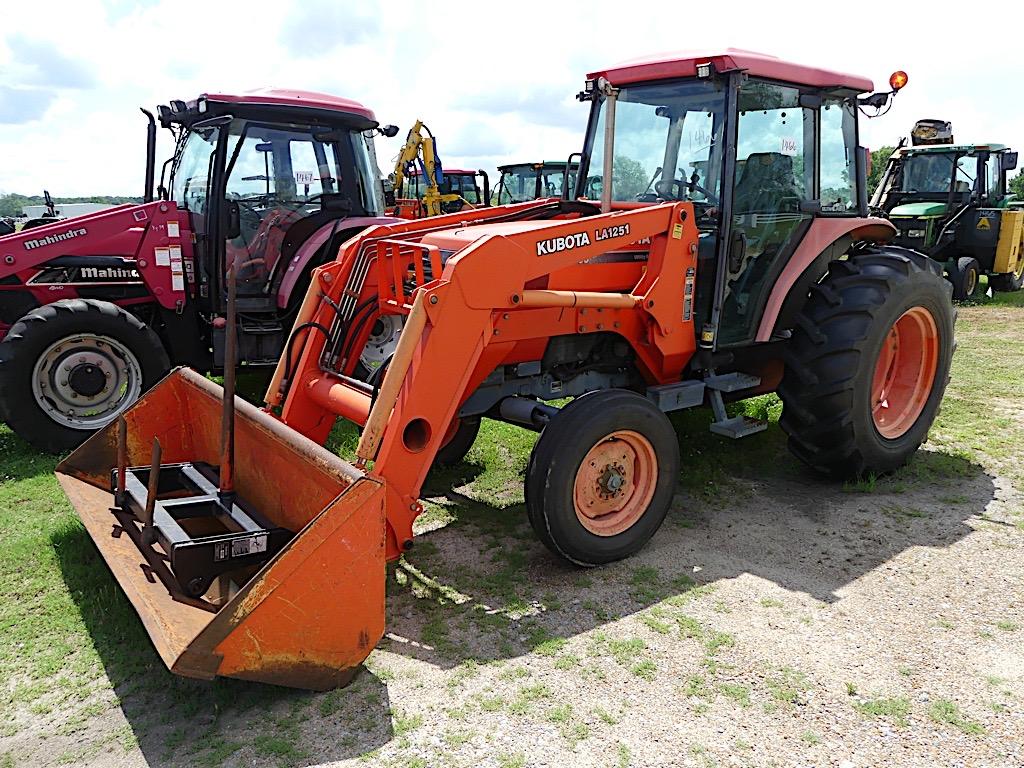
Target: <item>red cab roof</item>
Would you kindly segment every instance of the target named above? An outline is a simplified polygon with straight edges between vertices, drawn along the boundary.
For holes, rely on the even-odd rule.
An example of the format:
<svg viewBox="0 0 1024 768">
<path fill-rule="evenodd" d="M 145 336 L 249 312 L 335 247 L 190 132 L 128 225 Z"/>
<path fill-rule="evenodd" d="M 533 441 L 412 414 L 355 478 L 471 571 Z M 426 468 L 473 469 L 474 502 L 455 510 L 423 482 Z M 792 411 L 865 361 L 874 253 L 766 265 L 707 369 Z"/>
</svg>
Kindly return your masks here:
<svg viewBox="0 0 1024 768">
<path fill-rule="evenodd" d="M 218 102 L 308 108 L 344 112 L 361 116 L 376 122 L 375 114 L 367 107 L 357 101 L 322 93 L 300 90 L 265 88 L 241 93 L 209 93 L 203 94 L 208 100 Z"/>
<path fill-rule="evenodd" d="M 591 79 L 603 76 L 613 85 L 618 86 L 645 81 L 696 76 L 696 64 L 712 62 L 717 72 L 744 71 L 754 76 L 815 87 L 844 87 L 860 92 L 874 91 L 874 86 L 870 79 L 854 75 L 787 62 L 771 55 L 738 49 L 729 48 L 724 50 L 686 51 L 657 54 L 626 61 L 604 70 L 591 73 L 587 77 Z"/>
</svg>

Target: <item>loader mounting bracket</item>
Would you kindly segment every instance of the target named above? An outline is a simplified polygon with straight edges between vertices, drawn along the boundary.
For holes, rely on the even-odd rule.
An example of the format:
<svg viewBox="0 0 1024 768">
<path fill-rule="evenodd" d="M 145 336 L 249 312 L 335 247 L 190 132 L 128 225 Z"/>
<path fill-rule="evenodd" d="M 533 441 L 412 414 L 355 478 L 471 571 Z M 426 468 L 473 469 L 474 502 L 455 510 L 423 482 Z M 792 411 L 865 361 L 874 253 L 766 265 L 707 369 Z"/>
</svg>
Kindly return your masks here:
<svg viewBox="0 0 1024 768">
<path fill-rule="evenodd" d="M 168 559 L 171 573 L 178 586 L 188 597 L 201 598 L 218 576 L 239 569 L 262 566 L 292 539 L 293 532 L 271 524 L 240 497 L 234 494 L 227 496 L 218 492 L 218 473 L 216 468 L 201 461 L 160 465 L 156 482 L 156 497 L 152 505 L 148 504 L 151 466 L 127 467 L 120 512 L 133 516 L 142 523 L 141 537 L 143 546 L 158 544 Z M 111 474 L 111 488 L 117 490 L 117 469 Z"/>
</svg>

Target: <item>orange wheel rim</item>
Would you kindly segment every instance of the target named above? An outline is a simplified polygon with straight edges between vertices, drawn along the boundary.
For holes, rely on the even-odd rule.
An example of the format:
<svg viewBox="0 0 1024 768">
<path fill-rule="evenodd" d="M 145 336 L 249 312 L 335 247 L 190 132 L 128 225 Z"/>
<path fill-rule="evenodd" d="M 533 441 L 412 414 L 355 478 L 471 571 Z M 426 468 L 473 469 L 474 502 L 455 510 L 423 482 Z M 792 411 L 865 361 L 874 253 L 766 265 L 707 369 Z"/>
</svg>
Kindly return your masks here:
<svg viewBox="0 0 1024 768">
<path fill-rule="evenodd" d="M 939 359 L 940 342 L 938 329 L 932 313 L 923 307 L 915 306 L 903 313 L 894 324 L 885 339 L 876 363 L 873 379 L 871 399 L 872 415 L 876 429 L 884 438 L 895 439 L 906 433 L 921 415 L 932 391 Z"/>
<path fill-rule="evenodd" d="M 652 500 L 657 484 L 658 464 L 653 445 L 642 435 L 630 429 L 611 433 L 592 447 L 578 468 L 574 488 L 574 505 L 577 518 L 587 531 L 600 536 L 614 536 L 628 529 L 641 518 Z"/>
</svg>

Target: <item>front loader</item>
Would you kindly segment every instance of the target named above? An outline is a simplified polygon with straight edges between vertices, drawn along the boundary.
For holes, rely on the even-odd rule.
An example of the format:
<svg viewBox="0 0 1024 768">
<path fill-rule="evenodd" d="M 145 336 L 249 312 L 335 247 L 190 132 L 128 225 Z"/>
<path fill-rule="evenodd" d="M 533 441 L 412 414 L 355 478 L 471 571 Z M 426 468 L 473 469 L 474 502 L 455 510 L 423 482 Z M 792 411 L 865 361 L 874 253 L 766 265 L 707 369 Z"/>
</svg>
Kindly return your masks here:
<svg viewBox="0 0 1024 768">
<path fill-rule="evenodd" d="M 58 467 L 59 480 L 171 671 L 195 677 L 229 676 L 315 689 L 341 685 L 372 649 L 383 633 L 385 565 L 413 547 L 423 479 L 442 452 L 468 448 L 481 418 L 499 419 L 540 433 L 524 479 L 527 514 L 538 537 L 554 555 L 581 566 L 596 566 L 635 554 L 656 532 L 669 510 L 680 471 L 679 441 L 667 413 L 708 406 L 714 433 L 736 439 L 764 430 L 764 423 L 729 413 L 726 402 L 775 390 L 785 403 L 781 423 L 794 453 L 811 467 L 838 478 L 891 470 L 905 463 L 926 437 L 946 387 L 954 341 L 950 290 L 937 265 L 914 251 L 887 245 L 894 227 L 867 215 L 864 149 L 856 145 L 858 104 L 885 102 L 865 78 L 791 64 L 769 56 L 729 50 L 714 55 L 663 57 L 631 62 L 591 74 L 580 97 L 591 109 L 575 200 L 549 199 L 374 227 L 349 240 L 315 275 L 260 411 L 228 395 L 218 429 L 221 390 L 185 368 L 174 372 L 126 412 L 123 425 L 100 431 Z M 359 353 L 375 320 L 390 315 L 404 320 L 396 351 L 369 383 L 355 376 Z M 339 416 L 362 427 L 354 464 L 345 463 L 320 447 Z M 600 201 L 582 197 L 598 188 Z"/>
</svg>

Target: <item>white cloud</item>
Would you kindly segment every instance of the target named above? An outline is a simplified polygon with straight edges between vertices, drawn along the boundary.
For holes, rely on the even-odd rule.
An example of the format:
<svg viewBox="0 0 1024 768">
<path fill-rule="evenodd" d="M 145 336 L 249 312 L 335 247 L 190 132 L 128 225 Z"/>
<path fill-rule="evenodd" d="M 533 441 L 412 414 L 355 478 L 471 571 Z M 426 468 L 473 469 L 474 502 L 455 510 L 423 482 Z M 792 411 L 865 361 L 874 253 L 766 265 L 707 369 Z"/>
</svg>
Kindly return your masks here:
<svg viewBox="0 0 1024 768">
<path fill-rule="evenodd" d="M 587 108 L 572 101 L 586 73 L 632 57 L 670 49 L 741 47 L 871 76 L 881 85 L 893 69 L 907 69 L 911 81 L 887 116 L 862 123 L 862 141 L 871 147 L 894 143 L 920 116 L 950 119 L 959 139 L 1024 144 L 1024 104 L 1006 86 L 1024 76 L 1024 67 L 1011 44 L 986 45 L 983 65 L 955 48 L 1022 26 L 1024 6 L 1017 2 L 1001 4 L 998 25 L 984 38 L 973 37 L 947 15 L 914 14 L 913 33 L 891 4 L 870 0 L 850 9 L 816 2 L 703 4 L 598 0 L 556 3 L 522 0 L 511 6 L 487 3 L 450 5 L 396 0 L 378 4 L 360 0 L 252 0 L 245 2 L 174 0 L 79 2 L 56 0 L 47 4 L 45 24 L 32 3 L 8 4 L 0 34 L 0 190 L 62 194 L 138 194 L 142 183 L 145 122 L 136 109 L 219 89 L 247 90 L 268 85 L 325 91 L 360 100 L 373 108 L 381 121 L 400 125 L 399 138 L 379 141 L 378 154 L 384 171 L 413 120 L 423 118 L 438 137 L 446 166 L 486 167 L 518 160 L 561 159 L 580 148 Z M 165 136 L 160 151 L 171 150 Z"/>
</svg>

